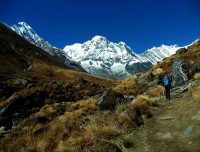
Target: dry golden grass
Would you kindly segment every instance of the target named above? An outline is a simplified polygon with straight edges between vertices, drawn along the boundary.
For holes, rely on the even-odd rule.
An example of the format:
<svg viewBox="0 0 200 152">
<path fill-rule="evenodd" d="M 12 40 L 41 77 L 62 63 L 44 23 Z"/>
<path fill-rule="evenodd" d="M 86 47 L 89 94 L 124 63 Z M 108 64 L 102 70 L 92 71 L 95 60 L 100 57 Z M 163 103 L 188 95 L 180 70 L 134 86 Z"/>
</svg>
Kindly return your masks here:
<svg viewBox="0 0 200 152">
<path fill-rule="evenodd" d="M 195 73 L 194 78 L 195 79 L 200 79 L 200 73 Z"/>
<path fill-rule="evenodd" d="M 161 86 L 157 86 L 148 91 L 148 96 L 151 97 L 157 97 L 165 95 L 164 94 L 165 88 Z"/>
<path fill-rule="evenodd" d="M 61 141 L 58 146 L 56 150 L 56 151 L 60 152 L 69 151 L 77 152 L 80 151 L 87 152 L 85 151 L 95 152 L 108 151 L 110 152 L 118 150 L 127 149 L 124 147 L 124 143 L 131 143 L 133 142 L 133 138 L 125 138 L 125 128 L 122 128 L 119 124 L 117 120 L 115 120 L 115 115 L 108 115 L 107 111 L 97 115 L 89 117 L 89 123 L 85 124 L 82 131 L 78 132 L 76 132 L 66 141 Z"/>
<path fill-rule="evenodd" d="M 147 117 L 151 117 L 151 107 L 153 106 L 157 106 L 157 103 L 155 99 L 150 97 L 146 95 L 140 95 L 130 103 L 129 106 L 131 110 L 136 112 L 137 114 L 137 116 L 146 115 Z"/>
<path fill-rule="evenodd" d="M 41 75 L 43 76 L 57 78 L 55 79 L 61 80 L 65 82 L 74 81 L 78 78 L 83 78 L 83 79 L 94 83 L 104 87 L 110 87 L 114 86 L 119 83 L 119 81 L 110 79 L 108 78 L 99 77 L 85 73 L 75 71 L 57 67 L 55 66 L 50 66 L 44 63 L 38 62 L 34 62 L 32 65 L 32 72 L 35 74 Z"/>
<path fill-rule="evenodd" d="M 113 90 L 117 92 L 121 93 L 125 95 L 136 95 L 138 92 L 139 87 L 138 89 L 138 83 L 137 79 L 133 76 L 130 76 L 127 78 L 114 88 Z"/>
<path fill-rule="evenodd" d="M 47 151 L 48 147 L 48 142 L 46 138 L 42 138 L 44 139 L 38 140 L 36 142 L 36 148 L 38 152 L 45 152 L 46 149 Z"/>
<path fill-rule="evenodd" d="M 153 98 L 148 97 L 150 96 L 144 95 L 140 95 L 138 96 L 132 101 L 130 105 L 138 104 L 142 103 L 147 102 L 149 103 L 154 102 Z"/>
<path fill-rule="evenodd" d="M 140 95 L 138 96 L 137 97 L 137 98 L 133 100 L 129 106 L 130 106 L 130 110 L 131 108 L 134 112 L 135 111 L 140 115 L 141 115 L 145 114 L 149 112 L 149 108 L 150 98 L 148 96 Z"/>
<path fill-rule="evenodd" d="M 85 132 L 89 133 L 91 137 L 91 138 L 95 138 L 101 140 L 99 139 L 103 139 L 106 140 L 104 139 L 110 140 L 118 136 L 119 136 L 119 135 L 122 131 L 120 127 L 118 126 L 116 122 L 112 122 L 112 121 L 108 124 L 110 125 L 103 125 L 105 124 L 100 125 L 100 124 L 94 122 L 90 124 L 85 127 Z"/>
<path fill-rule="evenodd" d="M 73 103 L 69 104 L 70 107 L 69 108 L 73 109 L 71 110 L 81 109 L 86 112 L 90 113 L 95 111 L 96 109 L 97 111 L 97 101 L 95 99 L 91 98 L 88 98 L 90 99 L 80 101 L 78 102 Z"/>
<path fill-rule="evenodd" d="M 150 109 L 149 106 L 152 106 L 153 100 L 146 96 L 139 96 L 131 103 L 126 103 L 117 107 L 116 111 L 97 111 L 96 100 L 92 98 L 74 103 L 68 103 L 66 106 L 66 111 L 62 114 L 56 117 L 51 121 L 46 124 L 39 123 L 34 126 L 26 126 L 25 125 L 23 129 L 18 126 L 18 134 L 11 136 L 6 140 L 12 142 L 12 146 L 7 147 L 6 151 L 14 151 L 16 145 L 18 151 L 50 151 L 63 152 L 67 151 L 76 152 L 82 151 L 97 152 L 107 151 L 111 152 L 118 151 L 134 151 L 134 134 L 131 133 L 130 130 L 137 126 L 140 116 L 144 114 L 149 114 Z M 45 105 L 39 112 L 34 115 L 34 117 L 51 117 L 48 115 L 54 115 L 59 108 L 60 104 L 54 104 L 50 105 Z M 127 115 L 123 115 L 123 112 L 128 109 L 129 111 Z"/>
<path fill-rule="evenodd" d="M 195 101 L 199 103 L 200 103 L 200 92 L 199 94 L 200 90 L 200 85 L 198 85 L 193 88 L 192 96 L 194 100 Z"/>
<path fill-rule="evenodd" d="M 40 110 L 40 111 L 35 114 L 35 117 L 39 118 L 52 116 L 54 114 L 58 111 L 61 110 L 61 104 L 57 103 L 50 105 L 48 104 L 44 105 Z"/>
</svg>

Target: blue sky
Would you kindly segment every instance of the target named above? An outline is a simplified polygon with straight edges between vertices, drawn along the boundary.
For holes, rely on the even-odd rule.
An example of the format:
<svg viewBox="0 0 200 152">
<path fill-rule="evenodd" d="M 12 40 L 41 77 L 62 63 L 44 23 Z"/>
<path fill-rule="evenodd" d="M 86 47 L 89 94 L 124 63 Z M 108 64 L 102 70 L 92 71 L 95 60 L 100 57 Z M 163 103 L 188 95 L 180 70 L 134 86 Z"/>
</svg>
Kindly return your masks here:
<svg viewBox="0 0 200 152">
<path fill-rule="evenodd" d="M 159 46 L 163 44 L 168 45 L 176 44 L 180 46 L 188 45 L 189 44 L 200 37 L 200 0 L 120 0 L 47 0 L 49 1 L 41 0 L 1 0 L 0 5 L 0 20 L 9 25 L 12 25 L 18 22 L 23 21 L 27 22 L 38 34 L 40 36 L 51 44 L 62 49 L 66 45 L 70 45 L 76 43 L 82 43 L 97 35 L 101 35 L 106 37 L 111 41 L 116 43 L 123 41 L 132 48 L 135 52 L 140 53 L 154 46 Z"/>
</svg>

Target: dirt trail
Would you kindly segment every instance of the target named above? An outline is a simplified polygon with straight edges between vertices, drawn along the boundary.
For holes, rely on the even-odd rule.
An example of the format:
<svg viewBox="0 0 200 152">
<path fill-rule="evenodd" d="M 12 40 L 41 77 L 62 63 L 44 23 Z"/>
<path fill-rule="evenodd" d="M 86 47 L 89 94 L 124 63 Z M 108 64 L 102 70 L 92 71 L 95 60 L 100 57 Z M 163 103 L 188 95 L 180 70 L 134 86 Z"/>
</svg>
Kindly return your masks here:
<svg viewBox="0 0 200 152">
<path fill-rule="evenodd" d="M 161 102 L 159 108 L 153 112 L 153 117 L 145 121 L 145 125 L 137 130 L 135 134 L 136 140 L 135 139 L 136 152 L 200 152 L 200 104 L 192 100 L 191 94 L 187 93 L 179 95 L 172 95 L 172 100 L 169 101 L 165 99 Z"/>
</svg>

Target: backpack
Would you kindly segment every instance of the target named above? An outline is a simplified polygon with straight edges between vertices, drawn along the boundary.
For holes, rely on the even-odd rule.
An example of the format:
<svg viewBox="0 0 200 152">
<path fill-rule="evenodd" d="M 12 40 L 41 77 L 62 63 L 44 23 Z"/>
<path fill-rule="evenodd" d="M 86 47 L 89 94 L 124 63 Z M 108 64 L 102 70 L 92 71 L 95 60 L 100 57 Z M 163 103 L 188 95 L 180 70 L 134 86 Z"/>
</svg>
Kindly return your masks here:
<svg viewBox="0 0 200 152">
<path fill-rule="evenodd" d="M 170 81 L 168 76 L 165 76 L 164 79 L 164 86 L 170 85 Z"/>
</svg>

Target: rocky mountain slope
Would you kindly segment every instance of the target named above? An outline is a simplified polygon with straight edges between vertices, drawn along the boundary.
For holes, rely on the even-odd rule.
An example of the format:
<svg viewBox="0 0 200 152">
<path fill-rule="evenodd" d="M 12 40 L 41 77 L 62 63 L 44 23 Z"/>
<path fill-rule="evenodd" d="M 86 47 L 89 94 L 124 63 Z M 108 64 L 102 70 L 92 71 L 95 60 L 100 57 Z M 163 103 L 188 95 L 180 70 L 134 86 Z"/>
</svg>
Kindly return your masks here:
<svg viewBox="0 0 200 152">
<path fill-rule="evenodd" d="M 137 54 L 128 46 L 124 42 L 120 42 L 119 44 L 111 42 L 105 37 L 101 36 L 95 36 L 90 40 L 82 44 L 75 44 L 70 46 L 66 46 L 64 49 L 65 53 L 76 61 L 80 64 L 90 73 L 97 75 L 118 79 L 122 79 L 126 77 L 131 74 L 147 71 L 152 65 L 173 54 L 174 54 L 179 47 L 175 45 L 173 46 L 167 46 L 163 45 L 160 47 L 155 47 L 146 51 L 141 54 Z"/>
<path fill-rule="evenodd" d="M 39 47 L 53 56 L 57 58 L 63 62 L 68 66 L 78 71 L 85 72 L 86 72 L 79 64 L 68 56 L 60 49 L 50 45 L 47 41 L 43 40 L 26 22 L 20 22 L 10 27 L 11 29 L 24 38 L 33 44 Z"/>
</svg>

